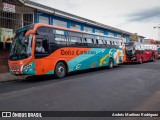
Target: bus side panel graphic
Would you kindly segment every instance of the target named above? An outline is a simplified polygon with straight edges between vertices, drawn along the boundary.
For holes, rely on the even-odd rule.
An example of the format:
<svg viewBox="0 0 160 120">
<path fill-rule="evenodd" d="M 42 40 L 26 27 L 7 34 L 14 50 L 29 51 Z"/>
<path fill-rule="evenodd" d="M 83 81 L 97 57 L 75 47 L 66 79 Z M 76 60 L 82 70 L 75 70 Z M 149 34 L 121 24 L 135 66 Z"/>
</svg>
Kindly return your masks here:
<svg viewBox="0 0 160 120">
<path fill-rule="evenodd" d="M 113 58 L 114 62 L 114 64 L 118 64 L 119 62 L 119 56 L 123 55 L 123 51 L 122 50 L 112 49 L 104 49 L 98 48 L 94 48 L 90 50 L 95 51 L 96 51 L 96 54 L 94 55 L 88 55 L 84 54 L 77 57 L 78 58 L 74 58 L 74 59 L 69 61 L 68 64 L 68 65 L 70 69 L 70 71 L 82 70 L 92 68 L 100 67 L 104 66 L 108 66 L 108 64 L 109 58 Z M 118 58 L 118 62 L 117 60 Z"/>
<path fill-rule="evenodd" d="M 63 48 L 56 50 L 53 54 L 49 55 L 49 56 L 42 59 L 35 59 L 34 62 L 28 63 L 26 66 L 24 63 L 22 73 L 24 74 L 31 75 L 35 75 L 50 74 L 54 74 L 54 70 L 57 62 L 62 60 L 66 62 L 68 67 L 69 72 L 75 71 L 78 70 L 82 70 L 92 68 L 100 67 L 104 66 L 108 66 L 108 64 L 109 58 L 113 58 L 114 62 L 115 65 L 119 63 L 120 63 L 119 57 L 122 56 L 123 58 L 123 52 L 121 49 L 107 48 Z M 56 58 L 58 57 L 59 59 Z"/>
</svg>

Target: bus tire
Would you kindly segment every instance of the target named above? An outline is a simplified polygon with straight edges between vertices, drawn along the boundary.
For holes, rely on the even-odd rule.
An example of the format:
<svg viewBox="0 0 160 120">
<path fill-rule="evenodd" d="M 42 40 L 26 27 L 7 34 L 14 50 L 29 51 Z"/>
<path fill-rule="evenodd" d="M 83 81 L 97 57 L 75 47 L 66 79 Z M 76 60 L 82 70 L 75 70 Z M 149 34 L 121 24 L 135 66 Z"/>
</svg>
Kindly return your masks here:
<svg viewBox="0 0 160 120">
<path fill-rule="evenodd" d="M 67 70 L 65 64 L 62 62 L 58 62 L 55 69 L 55 77 L 59 79 L 65 77 L 67 72 Z"/>
<path fill-rule="evenodd" d="M 151 61 L 154 62 L 155 60 L 155 58 L 154 53 L 151 58 Z"/>
<path fill-rule="evenodd" d="M 143 62 L 142 56 L 139 61 L 139 64 L 142 64 Z"/>
<path fill-rule="evenodd" d="M 111 69 L 114 67 L 114 63 L 112 58 L 110 58 L 109 61 L 108 68 Z"/>
</svg>

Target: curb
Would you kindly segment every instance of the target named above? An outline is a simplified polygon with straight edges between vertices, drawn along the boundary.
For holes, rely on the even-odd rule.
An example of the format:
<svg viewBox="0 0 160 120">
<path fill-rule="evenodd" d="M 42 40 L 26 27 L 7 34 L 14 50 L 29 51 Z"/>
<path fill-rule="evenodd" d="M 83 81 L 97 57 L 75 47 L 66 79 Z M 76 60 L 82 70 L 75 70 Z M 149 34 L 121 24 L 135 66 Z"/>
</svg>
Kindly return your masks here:
<svg viewBox="0 0 160 120">
<path fill-rule="evenodd" d="M 0 83 L 8 82 L 17 81 L 24 80 L 25 78 L 25 76 L 16 76 L 9 73 L 1 73 L 0 76 Z"/>
</svg>

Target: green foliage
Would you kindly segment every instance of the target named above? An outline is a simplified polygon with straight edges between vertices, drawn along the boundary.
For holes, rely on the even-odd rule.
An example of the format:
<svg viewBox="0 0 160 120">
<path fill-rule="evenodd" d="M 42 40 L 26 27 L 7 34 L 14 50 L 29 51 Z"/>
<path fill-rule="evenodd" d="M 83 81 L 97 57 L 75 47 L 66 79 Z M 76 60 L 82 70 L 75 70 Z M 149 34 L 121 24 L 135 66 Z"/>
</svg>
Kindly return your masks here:
<svg viewBox="0 0 160 120">
<path fill-rule="evenodd" d="M 134 34 L 130 36 L 130 40 L 133 41 L 137 41 L 138 43 L 139 36 L 136 34 Z"/>
</svg>

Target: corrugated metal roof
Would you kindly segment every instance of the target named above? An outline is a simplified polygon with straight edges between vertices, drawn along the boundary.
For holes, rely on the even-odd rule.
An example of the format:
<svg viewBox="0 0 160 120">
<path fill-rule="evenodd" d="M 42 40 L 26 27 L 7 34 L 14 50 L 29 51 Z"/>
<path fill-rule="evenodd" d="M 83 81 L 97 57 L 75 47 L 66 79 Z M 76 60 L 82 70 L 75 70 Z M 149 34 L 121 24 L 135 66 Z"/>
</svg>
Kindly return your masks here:
<svg viewBox="0 0 160 120">
<path fill-rule="evenodd" d="M 122 33 L 128 35 L 132 35 L 133 33 L 126 31 L 113 27 L 100 23 L 84 18 L 79 16 L 68 13 L 57 9 L 51 8 L 53 7 L 48 7 L 48 6 L 37 3 L 30 0 L 18 0 L 22 2 L 23 1 L 26 6 L 34 8 L 38 10 L 52 14 L 56 16 L 61 16 L 65 18 L 77 21 L 88 24 L 88 25 L 92 25 L 98 27 L 107 29 L 113 31 L 120 33 Z"/>
</svg>

